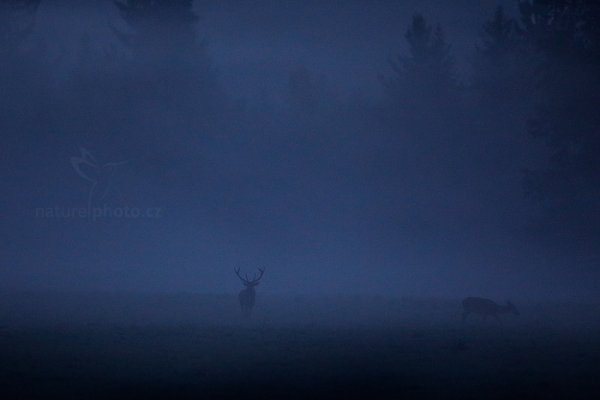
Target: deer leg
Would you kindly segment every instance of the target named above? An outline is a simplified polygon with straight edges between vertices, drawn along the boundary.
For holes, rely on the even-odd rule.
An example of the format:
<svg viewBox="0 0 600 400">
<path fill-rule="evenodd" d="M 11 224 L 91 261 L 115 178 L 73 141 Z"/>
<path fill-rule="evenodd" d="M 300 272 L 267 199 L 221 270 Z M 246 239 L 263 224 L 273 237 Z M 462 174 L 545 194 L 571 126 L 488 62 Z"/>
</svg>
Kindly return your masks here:
<svg viewBox="0 0 600 400">
<path fill-rule="evenodd" d="M 251 311 L 250 307 L 247 306 L 249 305 L 243 305 L 242 308 L 242 315 L 245 317 L 249 317 L 250 315 L 250 311 Z"/>
</svg>

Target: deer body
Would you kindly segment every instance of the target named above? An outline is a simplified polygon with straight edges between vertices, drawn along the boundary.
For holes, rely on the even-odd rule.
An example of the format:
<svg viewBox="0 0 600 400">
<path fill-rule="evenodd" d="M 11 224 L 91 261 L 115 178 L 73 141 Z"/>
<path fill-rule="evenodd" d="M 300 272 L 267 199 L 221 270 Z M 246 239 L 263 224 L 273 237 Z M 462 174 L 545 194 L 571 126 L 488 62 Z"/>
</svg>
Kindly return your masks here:
<svg viewBox="0 0 600 400">
<path fill-rule="evenodd" d="M 240 291 L 238 298 L 243 314 L 248 315 L 250 314 L 253 307 L 255 303 L 256 293 L 254 286 L 249 286 L 244 289 Z"/>
<path fill-rule="evenodd" d="M 464 322 L 469 315 L 472 314 L 480 315 L 484 318 L 491 316 L 499 321 L 499 314 L 506 314 L 511 313 L 516 315 L 520 315 L 516 308 L 512 303 L 507 301 L 506 305 L 500 305 L 489 299 L 476 297 L 469 297 L 464 299 L 462 303 L 463 307 L 463 313 L 462 318 Z"/>
<path fill-rule="evenodd" d="M 245 287 L 239 294 L 238 298 L 239 300 L 241 309 L 244 316 L 250 316 L 252 310 L 255 304 L 256 297 L 256 293 L 255 288 L 258 284 L 264 273 L 264 269 L 259 269 L 259 276 L 254 275 L 252 279 L 248 278 L 247 273 L 244 278 L 240 274 L 240 269 L 238 268 L 234 270 L 236 274 L 240 279 Z"/>
</svg>

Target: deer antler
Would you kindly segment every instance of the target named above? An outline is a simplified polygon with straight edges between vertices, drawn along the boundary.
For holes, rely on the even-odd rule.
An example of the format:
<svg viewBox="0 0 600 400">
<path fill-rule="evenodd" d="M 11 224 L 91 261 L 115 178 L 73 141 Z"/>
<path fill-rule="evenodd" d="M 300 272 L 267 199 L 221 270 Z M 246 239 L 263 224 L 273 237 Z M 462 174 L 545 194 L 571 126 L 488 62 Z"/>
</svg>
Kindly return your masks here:
<svg viewBox="0 0 600 400">
<path fill-rule="evenodd" d="M 256 278 L 254 278 L 253 282 L 257 282 L 258 281 L 262 278 L 263 274 L 264 274 L 265 268 L 258 268 L 259 272 L 260 272 L 258 277 Z"/>
<path fill-rule="evenodd" d="M 234 269 L 234 270 L 236 274 L 243 282 L 248 283 L 249 283 L 249 279 L 248 281 L 247 276 L 246 274 L 246 279 L 241 276 L 240 273 L 240 268 L 238 267 Z"/>
<path fill-rule="evenodd" d="M 252 278 L 252 279 L 249 278 L 247 273 L 245 274 L 245 278 L 240 275 L 240 269 L 239 267 L 234 269 L 235 272 L 238 277 L 245 283 L 250 284 L 257 283 L 262 277 L 264 273 L 265 269 L 263 268 L 258 268 L 259 272 L 258 278 L 255 273 Z"/>
<path fill-rule="evenodd" d="M 255 273 L 253 276 L 253 279 L 249 282 L 252 283 L 257 283 L 262 277 L 264 273 L 264 269 L 258 268 L 259 272 L 258 278 Z"/>
</svg>

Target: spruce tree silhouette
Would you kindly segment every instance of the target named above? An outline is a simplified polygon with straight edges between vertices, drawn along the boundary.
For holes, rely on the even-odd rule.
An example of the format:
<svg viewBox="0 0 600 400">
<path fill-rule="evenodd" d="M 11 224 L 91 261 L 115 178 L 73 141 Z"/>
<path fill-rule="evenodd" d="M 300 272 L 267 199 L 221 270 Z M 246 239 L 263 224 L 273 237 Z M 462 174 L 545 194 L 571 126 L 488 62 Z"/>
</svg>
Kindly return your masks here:
<svg viewBox="0 0 600 400">
<path fill-rule="evenodd" d="M 450 53 L 450 47 L 446 42 L 443 30 L 439 24 L 435 28 L 429 25 L 422 15 L 418 14 L 413 17 L 412 22 L 405 35 L 409 50 L 408 55 L 400 55 L 388 61 L 393 73 L 391 77 L 381 77 L 382 82 L 391 98 L 399 104 L 401 109 L 408 115 L 423 115 L 432 111 L 442 111 L 455 101 L 458 88 L 453 57 Z"/>
<path fill-rule="evenodd" d="M 553 229 L 546 230 L 560 232 L 563 237 L 594 238 L 600 234 L 600 204 L 597 200 L 600 193 L 600 115 L 597 111 L 600 95 L 600 5 L 594 2 L 559 0 L 550 2 L 538 0 L 520 2 L 521 21 L 525 39 L 534 46 L 541 56 L 536 79 L 538 104 L 529 124 L 529 133 L 539 140 L 550 153 L 546 167 L 528 170 L 526 174 L 526 183 L 529 195 L 541 201 L 547 212 L 544 224 L 549 224 Z"/>
</svg>

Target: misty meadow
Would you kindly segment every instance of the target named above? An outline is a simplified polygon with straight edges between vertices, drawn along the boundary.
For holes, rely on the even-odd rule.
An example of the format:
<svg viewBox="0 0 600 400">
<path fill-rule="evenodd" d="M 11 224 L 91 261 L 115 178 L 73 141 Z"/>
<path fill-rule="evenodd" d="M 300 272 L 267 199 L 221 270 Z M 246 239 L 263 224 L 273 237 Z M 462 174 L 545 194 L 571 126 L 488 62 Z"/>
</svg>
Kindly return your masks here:
<svg viewBox="0 0 600 400">
<path fill-rule="evenodd" d="M 600 4 L 590 0 L 346 0 L 196 0 L 0 0 L 0 397 L 10 399 L 198 398 L 457 399 L 589 399 L 600 395 Z"/>
</svg>

